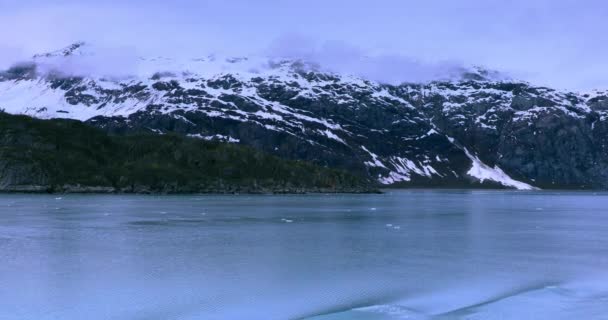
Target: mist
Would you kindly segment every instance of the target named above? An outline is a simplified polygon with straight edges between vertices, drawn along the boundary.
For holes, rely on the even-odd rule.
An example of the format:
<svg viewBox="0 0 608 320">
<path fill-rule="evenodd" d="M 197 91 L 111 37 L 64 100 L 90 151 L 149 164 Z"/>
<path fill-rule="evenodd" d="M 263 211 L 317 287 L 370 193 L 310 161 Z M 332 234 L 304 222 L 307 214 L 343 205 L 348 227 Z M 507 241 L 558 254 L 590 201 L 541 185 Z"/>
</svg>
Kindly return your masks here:
<svg viewBox="0 0 608 320">
<path fill-rule="evenodd" d="M 23 51 L 17 48 L 0 44 L 0 71 L 8 68 L 12 65 L 18 62 L 27 60 L 27 58 Z"/>
<path fill-rule="evenodd" d="M 54 56 L 50 57 L 36 58 L 38 70 L 41 74 L 50 74 L 72 76 L 85 76 L 108 77 L 122 78 L 136 75 L 139 57 L 136 49 L 128 47 L 107 47 L 85 44 L 86 53 L 66 56 Z"/>
<path fill-rule="evenodd" d="M 383 53 L 375 53 L 345 42 L 336 40 L 324 41 L 316 41 L 309 36 L 292 34 L 282 36 L 273 41 L 265 52 L 271 57 L 295 59 L 302 59 L 316 64 L 325 70 L 341 74 L 348 74 L 383 83 L 398 84 L 405 82 L 415 83 L 450 78 L 466 67 L 465 63 L 454 61 L 440 61 L 430 62 L 403 55 Z"/>
<path fill-rule="evenodd" d="M 579 1 L 516 0 L 511 2 L 471 0 L 448 2 L 435 0 L 418 3 L 389 0 L 381 0 L 374 3 L 338 0 L 330 2 L 313 0 L 302 3 L 287 3 L 275 0 L 247 1 L 242 0 L 220 1 L 197 1 L 181 0 L 171 1 L 62 0 L 52 2 L 37 0 L 1 0 L 0 6 L 0 44 L 0 67 L 38 53 L 59 49 L 76 41 L 85 41 L 104 47 L 132 47 L 142 56 L 163 56 L 196 57 L 213 53 L 230 56 L 244 56 L 268 52 L 271 47 L 278 49 L 276 55 L 295 54 L 308 57 L 338 71 L 349 70 L 375 80 L 388 82 L 423 81 L 463 65 L 478 65 L 508 73 L 520 79 L 561 89 L 586 89 L 608 87 L 605 75 L 608 70 L 608 63 L 603 54 L 607 45 L 600 40 L 608 29 L 608 5 L 597 0 Z M 296 43 L 297 49 L 290 49 L 281 44 L 294 33 L 312 39 L 312 43 Z"/>
<path fill-rule="evenodd" d="M 317 41 L 310 36 L 290 34 L 281 36 L 270 43 L 268 47 L 252 54 L 264 57 L 261 61 L 272 61 L 285 59 L 305 61 L 325 72 L 352 75 L 377 82 L 393 84 L 426 82 L 439 79 L 446 79 L 457 75 L 467 65 L 454 61 L 426 62 L 410 57 L 394 54 L 378 54 L 342 41 Z M 3 69 L 18 64 L 35 60 L 39 75 L 91 76 L 96 77 L 125 78 L 138 75 L 141 59 L 157 57 L 141 55 L 136 47 L 120 46 L 103 46 L 86 42 L 77 54 L 64 56 L 61 49 L 37 54 L 33 57 L 25 57 L 20 50 L 7 50 L 2 59 L 5 63 Z M 187 58 L 192 59 L 216 53 L 210 52 Z M 267 67 L 266 65 L 254 66 L 259 70 Z M 162 70 L 155 71 L 179 71 L 181 70 Z M 173 56 L 165 56 L 165 58 L 176 58 Z"/>
</svg>

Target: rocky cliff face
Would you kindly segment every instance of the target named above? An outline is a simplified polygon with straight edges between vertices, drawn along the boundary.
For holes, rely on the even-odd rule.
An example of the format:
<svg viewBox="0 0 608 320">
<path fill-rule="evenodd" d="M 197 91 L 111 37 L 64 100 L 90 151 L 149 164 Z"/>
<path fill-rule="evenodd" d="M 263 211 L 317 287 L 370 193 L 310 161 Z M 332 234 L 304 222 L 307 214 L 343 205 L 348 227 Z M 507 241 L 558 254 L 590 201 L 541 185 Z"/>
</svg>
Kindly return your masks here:
<svg viewBox="0 0 608 320">
<path fill-rule="evenodd" d="M 608 103 L 608 94 L 598 91 L 587 94 L 558 91 L 512 80 L 498 80 L 482 69 L 470 69 L 457 79 L 420 84 L 386 85 L 351 76 L 330 73 L 301 61 L 287 60 L 223 59 L 209 57 L 181 62 L 167 59 L 140 59 L 141 70 L 137 75 L 118 79 L 92 75 L 64 74 L 50 62 L 86 55 L 80 43 L 57 53 L 38 56 L 31 62 L 18 65 L 0 74 L 0 107 L 7 112 L 43 118 L 70 118 L 85 121 L 113 133 L 148 131 L 162 134 L 171 132 L 207 140 L 217 140 L 248 145 L 285 158 L 300 159 L 370 177 L 384 185 L 465 187 L 560 188 L 608 188 L 608 155 L 606 150 Z"/>
</svg>

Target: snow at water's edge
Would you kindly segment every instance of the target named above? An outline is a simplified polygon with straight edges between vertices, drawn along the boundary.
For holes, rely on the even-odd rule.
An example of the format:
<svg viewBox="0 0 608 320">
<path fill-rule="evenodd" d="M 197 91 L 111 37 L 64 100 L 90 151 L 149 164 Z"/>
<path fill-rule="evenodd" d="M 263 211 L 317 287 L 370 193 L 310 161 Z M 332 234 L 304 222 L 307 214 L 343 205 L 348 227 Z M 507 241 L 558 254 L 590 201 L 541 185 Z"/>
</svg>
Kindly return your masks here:
<svg viewBox="0 0 608 320">
<path fill-rule="evenodd" d="M 515 180 L 510 177 L 501 169 L 497 166 L 492 168 L 482 162 L 478 157 L 473 155 L 465 148 L 464 149 L 466 154 L 472 162 L 472 167 L 467 173 L 468 175 L 478 179 L 482 183 L 487 180 L 496 182 L 506 187 L 512 187 L 519 190 L 539 190 L 535 187 L 520 181 Z"/>
</svg>

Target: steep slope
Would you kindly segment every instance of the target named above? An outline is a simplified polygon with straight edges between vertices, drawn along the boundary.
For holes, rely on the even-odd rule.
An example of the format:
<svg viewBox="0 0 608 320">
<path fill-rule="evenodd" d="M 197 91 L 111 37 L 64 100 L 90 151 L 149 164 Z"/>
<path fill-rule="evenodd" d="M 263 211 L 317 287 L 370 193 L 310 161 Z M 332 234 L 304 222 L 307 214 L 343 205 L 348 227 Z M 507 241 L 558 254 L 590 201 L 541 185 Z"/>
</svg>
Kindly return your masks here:
<svg viewBox="0 0 608 320">
<path fill-rule="evenodd" d="M 84 44 L 76 44 L 58 52 L 36 56 L 31 62 L 18 65 L 0 74 L 0 105 L 6 112 L 44 118 L 69 118 L 84 121 L 113 133 L 140 132 L 175 133 L 207 140 L 219 140 L 247 145 L 285 158 L 307 160 L 320 165 L 346 169 L 356 174 L 370 177 L 386 185 L 463 187 L 566 188 L 608 188 L 607 154 L 605 146 L 608 97 L 600 91 L 585 95 L 548 89 L 504 78 L 480 68 L 465 69 L 458 79 L 423 84 L 386 85 L 347 75 L 330 73 L 318 66 L 298 60 L 208 57 L 183 61 L 160 58 L 138 60 L 138 73 L 128 77 L 109 77 L 97 74 L 62 73 L 67 60 L 71 66 L 93 54 Z"/>
<path fill-rule="evenodd" d="M 606 118 L 608 114 L 603 104 L 607 96 L 599 91 L 588 95 L 563 92 L 519 82 L 462 82 L 457 84 L 445 83 L 432 84 L 422 89 L 426 99 L 419 105 L 442 132 L 454 138 L 488 165 L 496 165 L 515 178 L 527 180 L 540 188 L 606 188 L 608 184 L 608 153 L 606 148 L 607 126 Z"/>
<path fill-rule="evenodd" d="M 320 167 L 299 161 L 287 161 L 246 147 L 171 135 L 160 136 L 152 134 L 111 136 L 98 129 L 73 120 L 38 120 L 23 116 L 16 116 L 0 113 L 0 191 L 12 191 L 109 192 L 218 193 L 231 192 L 370 192 L 375 190 L 369 182 L 340 171 Z"/>
</svg>

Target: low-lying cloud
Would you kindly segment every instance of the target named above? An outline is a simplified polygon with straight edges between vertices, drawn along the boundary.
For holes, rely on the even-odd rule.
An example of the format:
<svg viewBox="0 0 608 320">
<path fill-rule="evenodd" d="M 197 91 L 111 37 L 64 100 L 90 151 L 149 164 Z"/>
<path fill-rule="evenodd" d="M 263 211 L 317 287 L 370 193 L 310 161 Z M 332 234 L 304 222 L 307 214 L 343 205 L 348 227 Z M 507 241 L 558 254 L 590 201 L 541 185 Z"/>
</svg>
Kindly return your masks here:
<svg viewBox="0 0 608 320">
<path fill-rule="evenodd" d="M 455 76 L 465 69 L 465 64 L 454 61 L 443 61 L 429 62 L 398 54 L 369 52 L 348 43 L 339 41 L 318 41 L 302 35 L 288 35 L 279 38 L 272 43 L 266 52 L 270 57 L 283 58 L 302 59 L 317 64 L 322 68 L 329 71 L 356 75 L 368 79 L 385 83 L 397 84 L 405 82 L 425 82 L 433 80 L 451 78 Z"/>
<path fill-rule="evenodd" d="M 136 49 L 125 47 L 101 47 L 87 44 L 82 53 L 78 53 L 66 56 L 59 54 L 47 57 L 38 57 L 35 59 L 37 63 L 39 72 L 46 75 L 50 73 L 71 76 L 119 77 L 127 77 L 136 74 L 139 59 Z"/>
<path fill-rule="evenodd" d="M 0 55 L 0 59 L 3 63 L 0 66 L 2 70 L 34 63 L 36 70 L 37 76 L 63 76 L 121 78 L 129 77 L 137 74 L 138 68 L 139 57 L 135 48 L 121 47 L 109 47 L 97 46 L 86 44 L 81 50 L 69 55 L 65 55 L 63 49 L 53 52 L 39 54 L 29 57 L 25 57 L 20 50 L 14 50 L 13 52 L 3 51 L 4 54 Z"/>
<path fill-rule="evenodd" d="M 369 52 L 348 43 L 339 41 L 317 41 L 310 37 L 299 35 L 286 35 L 272 41 L 268 48 L 252 55 L 262 55 L 272 60 L 277 59 L 300 59 L 317 66 L 322 70 L 342 74 L 348 74 L 383 83 L 398 84 L 406 82 L 413 83 L 452 78 L 460 74 L 464 68 L 464 64 L 452 61 L 434 62 L 427 62 L 397 54 Z M 114 78 L 124 78 L 140 74 L 141 58 L 146 58 L 157 57 L 154 53 L 148 52 L 142 57 L 136 47 L 101 46 L 87 42 L 83 47 L 79 48 L 72 54 L 65 56 L 61 49 L 55 52 L 38 54 L 35 58 L 23 59 L 16 50 L 11 54 L 5 54 L 2 58 L 6 61 L 19 62 L 36 61 L 38 75 L 88 76 Z M 184 70 L 159 70 L 152 71 L 186 71 Z M 191 59 L 198 58 L 191 55 Z M 3 69 L 8 68 L 6 64 Z"/>
<path fill-rule="evenodd" d="M 185 0 L 164 1 L 158 0 L 59 0 L 0 0 L 0 68 L 7 66 L 7 61 L 60 47 L 80 39 L 109 46 L 136 46 L 143 56 L 162 55 L 200 56 L 214 52 L 222 56 L 245 56 L 264 50 L 270 41 L 286 33 L 304 33 L 315 41 L 284 37 L 274 44 L 277 53 L 309 57 L 339 72 L 344 70 L 377 80 L 389 82 L 428 80 L 463 65 L 482 65 L 494 69 L 505 70 L 519 78 L 538 84 L 567 89 L 585 89 L 608 86 L 605 75 L 608 71 L 605 55 L 607 45 L 601 40 L 608 25 L 608 3 L 598 0 L 581 1 L 517 0 L 510 1 L 478 0 L 448 1 L 437 0 L 419 1 L 385 0 L 371 1 L 324 0 L 292 1 L 260 0 L 201 1 Z M 347 44 L 334 42 L 330 39 L 339 39 Z"/>
<path fill-rule="evenodd" d="M 18 61 L 22 61 L 26 59 L 26 57 L 24 53 L 21 49 L 5 45 L 0 44 L 0 70 L 6 69 Z"/>
</svg>

